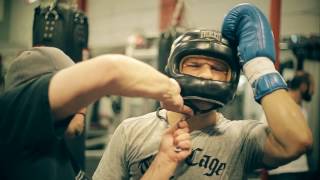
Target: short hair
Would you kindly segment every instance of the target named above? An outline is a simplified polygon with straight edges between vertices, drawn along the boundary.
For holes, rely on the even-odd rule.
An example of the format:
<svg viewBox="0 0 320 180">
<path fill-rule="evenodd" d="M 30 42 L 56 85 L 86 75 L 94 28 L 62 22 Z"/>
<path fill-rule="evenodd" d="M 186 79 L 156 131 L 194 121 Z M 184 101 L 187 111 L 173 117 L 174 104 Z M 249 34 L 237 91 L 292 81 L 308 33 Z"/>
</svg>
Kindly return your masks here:
<svg viewBox="0 0 320 180">
<path fill-rule="evenodd" d="M 291 81 L 289 81 L 288 85 L 290 89 L 295 90 L 297 90 L 300 86 L 301 84 L 305 83 L 309 86 L 311 82 L 311 77 L 310 73 L 303 71 L 297 71 L 295 75 Z"/>
</svg>

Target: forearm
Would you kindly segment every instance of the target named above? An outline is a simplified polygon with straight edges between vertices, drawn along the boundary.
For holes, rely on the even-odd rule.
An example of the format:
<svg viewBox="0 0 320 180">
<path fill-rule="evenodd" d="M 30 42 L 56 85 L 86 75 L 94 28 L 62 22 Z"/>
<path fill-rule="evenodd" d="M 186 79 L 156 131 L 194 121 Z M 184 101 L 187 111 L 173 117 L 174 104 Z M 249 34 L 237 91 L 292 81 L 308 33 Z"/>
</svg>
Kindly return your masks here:
<svg viewBox="0 0 320 180">
<path fill-rule="evenodd" d="M 272 131 L 272 135 L 273 135 L 275 139 L 288 154 L 298 154 L 303 152 L 312 145 L 312 137 L 311 132 L 304 117 L 300 108 L 293 100 L 289 95 L 287 91 L 283 90 L 277 90 L 272 93 L 263 97 L 261 103 L 263 108 L 269 125 Z"/>
<path fill-rule="evenodd" d="M 109 94 L 114 94 L 118 93 L 118 95 L 131 96 L 139 96 L 156 99 L 160 101 L 164 99 L 167 92 L 170 91 L 172 83 L 171 83 L 169 78 L 158 71 L 152 67 L 135 59 L 125 56 L 119 55 L 115 55 L 114 61 L 118 61 L 113 65 L 114 74 L 119 74 L 115 78 L 116 80 L 112 83 L 105 82 L 109 88 L 107 88 Z"/>
<path fill-rule="evenodd" d="M 157 99 L 161 101 L 169 90 L 171 85 L 170 79 L 150 66 L 139 61 L 122 55 L 104 55 L 88 61 L 80 63 L 59 72 L 52 78 L 49 89 L 49 94 L 50 104 L 57 119 L 62 119 L 78 111 L 79 109 L 88 105 L 102 96 L 112 94 L 112 95 L 137 96 Z"/>
<path fill-rule="evenodd" d="M 178 164 L 171 161 L 164 156 L 162 156 L 158 154 L 146 172 L 141 179 L 142 180 L 151 180 L 149 179 L 156 180 L 169 180 L 172 175 L 173 175 L 176 168 Z"/>
</svg>

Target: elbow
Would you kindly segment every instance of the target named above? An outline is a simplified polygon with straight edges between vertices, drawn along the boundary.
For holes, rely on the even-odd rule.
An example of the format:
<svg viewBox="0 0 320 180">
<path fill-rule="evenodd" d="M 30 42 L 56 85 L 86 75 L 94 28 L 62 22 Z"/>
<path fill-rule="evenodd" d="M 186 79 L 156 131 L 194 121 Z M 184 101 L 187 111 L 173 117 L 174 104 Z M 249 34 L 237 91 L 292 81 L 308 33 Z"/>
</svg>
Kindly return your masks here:
<svg viewBox="0 0 320 180">
<path fill-rule="evenodd" d="M 313 139 L 311 131 L 309 131 L 304 139 L 303 140 L 302 139 L 300 143 L 302 148 L 304 151 L 305 152 L 310 150 L 311 148 L 312 150 L 313 143 Z"/>
<path fill-rule="evenodd" d="M 312 133 L 309 130 L 308 133 L 303 134 L 305 135 L 299 134 L 299 136 L 296 140 L 295 144 L 288 153 L 289 156 L 294 157 L 298 157 L 303 154 L 312 149 L 313 143 Z"/>
</svg>

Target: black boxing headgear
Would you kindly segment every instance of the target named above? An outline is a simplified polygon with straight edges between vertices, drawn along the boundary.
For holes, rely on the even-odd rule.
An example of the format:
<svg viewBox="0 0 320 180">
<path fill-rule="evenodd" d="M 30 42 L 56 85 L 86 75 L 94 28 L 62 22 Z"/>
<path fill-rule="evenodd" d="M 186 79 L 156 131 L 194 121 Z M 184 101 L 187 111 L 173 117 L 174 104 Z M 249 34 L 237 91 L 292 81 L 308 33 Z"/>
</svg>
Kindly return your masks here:
<svg viewBox="0 0 320 180">
<path fill-rule="evenodd" d="M 199 100 L 208 102 L 213 104 L 213 107 L 207 111 L 222 107 L 234 98 L 238 84 L 240 73 L 240 67 L 238 58 L 236 52 L 236 48 L 233 48 L 226 39 L 222 38 L 221 33 L 217 31 L 209 30 L 193 30 L 185 33 L 177 38 L 172 45 L 170 54 L 166 68 L 167 75 L 176 80 L 181 87 L 181 93 L 187 105 L 192 106 L 192 100 Z M 209 80 L 181 73 L 180 70 L 181 61 L 188 56 L 202 56 L 223 61 L 231 68 L 231 76 L 230 80 L 226 82 L 215 80 Z"/>
</svg>

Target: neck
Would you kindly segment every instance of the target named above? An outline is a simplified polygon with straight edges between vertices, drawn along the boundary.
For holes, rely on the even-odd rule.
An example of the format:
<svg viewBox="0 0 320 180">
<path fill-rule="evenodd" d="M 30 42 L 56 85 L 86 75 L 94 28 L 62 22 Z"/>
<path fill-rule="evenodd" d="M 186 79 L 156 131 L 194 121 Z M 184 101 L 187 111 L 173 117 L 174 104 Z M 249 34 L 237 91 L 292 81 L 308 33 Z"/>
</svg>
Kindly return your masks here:
<svg viewBox="0 0 320 180">
<path fill-rule="evenodd" d="M 188 123 L 190 131 L 202 129 L 206 127 L 211 126 L 216 124 L 218 119 L 217 117 L 217 113 L 216 111 L 212 111 L 207 113 L 193 116 L 190 118 L 186 119 L 186 120 Z M 171 125 L 175 124 L 182 119 L 183 119 L 187 118 L 182 114 L 170 111 L 168 111 L 167 114 L 168 119 L 168 123 Z"/>
</svg>

